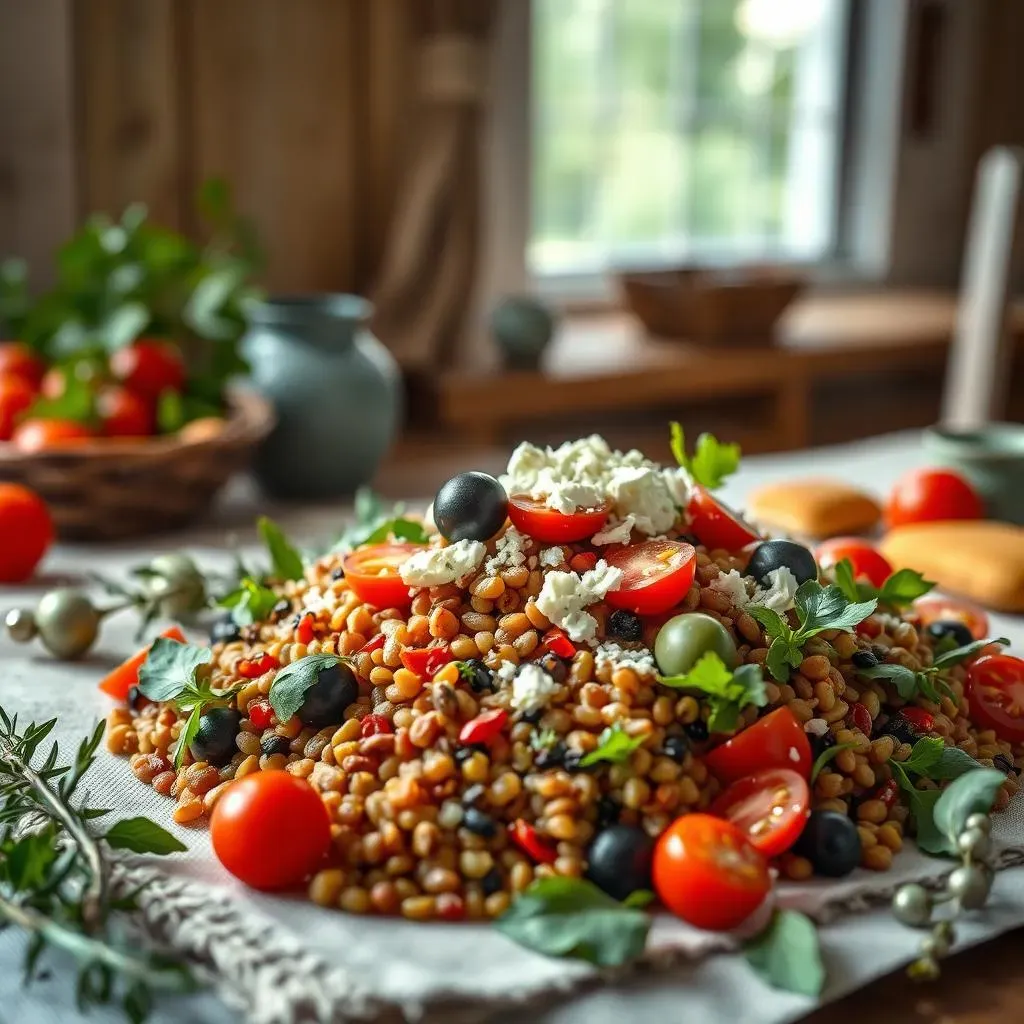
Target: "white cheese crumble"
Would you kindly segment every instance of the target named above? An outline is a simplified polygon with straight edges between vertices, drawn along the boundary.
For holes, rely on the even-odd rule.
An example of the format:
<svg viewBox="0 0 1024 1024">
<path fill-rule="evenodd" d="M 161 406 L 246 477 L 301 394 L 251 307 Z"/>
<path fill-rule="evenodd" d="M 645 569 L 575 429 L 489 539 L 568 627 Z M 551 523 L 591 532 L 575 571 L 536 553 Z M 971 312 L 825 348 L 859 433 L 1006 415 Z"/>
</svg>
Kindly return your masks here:
<svg viewBox="0 0 1024 1024">
<path fill-rule="evenodd" d="M 800 584 L 792 572 L 786 565 L 772 570 L 767 575 L 771 585 L 767 588 L 758 586 L 755 591 L 750 603 L 763 606 L 780 614 L 784 613 L 794 607 L 796 592 Z"/>
<path fill-rule="evenodd" d="M 461 540 L 446 547 L 426 549 L 413 555 L 402 564 L 399 571 L 403 582 L 411 586 L 420 587 L 437 586 L 457 581 L 474 571 L 482 562 L 486 554 L 486 546 L 478 541 Z"/>
<path fill-rule="evenodd" d="M 610 523 L 601 531 L 592 537 L 591 543 L 596 546 L 615 544 L 628 544 L 631 538 L 631 533 L 636 523 L 636 516 L 630 512 L 622 521 L 615 524 Z"/>
<path fill-rule="evenodd" d="M 517 567 L 523 565 L 526 561 L 525 547 L 529 542 L 529 538 L 514 527 L 510 525 L 503 536 L 496 542 L 496 554 L 488 558 L 485 566 L 486 572 L 490 575 L 496 575 L 503 570 Z"/>
<path fill-rule="evenodd" d="M 805 732 L 820 737 L 829 732 L 829 725 L 824 719 L 818 718 L 813 718 L 805 723 L 804 728 Z"/>
<path fill-rule="evenodd" d="M 554 571 L 546 574 L 541 592 L 536 601 L 537 608 L 553 624 L 563 629 L 573 641 L 579 642 L 592 639 L 596 632 L 597 620 L 583 610 L 588 606 L 602 600 L 608 592 L 617 589 L 621 583 L 623 575 L 621 571 L 601 560 L 581 577 L 575 572 Z"/>
<path fill-rule="evenodd" d="M 885 632 L 892 636 L 895 629 L 903 625 L 903 621 L 897 616 L 884 612 L 876 612 L 872 614 L 882 627 Z"/>
<path fill-rule="evenodd" d="M 631 669 L 641 676 L 648 676 L 656 674 L 656 665 L 654 656 L 651 651 L 643 647 L 635 649 L 626 649 L 612 642 L 605 642 L 594 651 L 596 665 L 600 669 L 606 665 L 610 667 L 612 671 L 619 668 Z"/>
<path fill-rule="evenodd" d="M 508 661 L 504 661 L 500 665 L 494 672 L 495 680 L 502 684 L 510 684 L 515 678 L 519 668 L 518 664 Z"/>
<path fill-rule="evenodd" d="M 552 547 L 544 549 L 540 553 L 540 564 L 542 567 L 555 568 L 564 563 L 564 550 L 560 547 Z"/>
<path fill-rule="evenodd" d="M 709 588 L 726 596 L 736 608 L 743 609 L 750 603 L 750 597 L 747 588 L 747 578 L 734 569 L 726 573 L 722 573 L 710 582 Z"/>
<path fill-rule="evenodd" d="M 547 706 L 554 695 L 560 692 L 561 686 L 547 673 L 533 662 L 520 666 L 512 684 L 511 706 L 517 710 L 525 712 L 533 711 Z"/>
</svg>

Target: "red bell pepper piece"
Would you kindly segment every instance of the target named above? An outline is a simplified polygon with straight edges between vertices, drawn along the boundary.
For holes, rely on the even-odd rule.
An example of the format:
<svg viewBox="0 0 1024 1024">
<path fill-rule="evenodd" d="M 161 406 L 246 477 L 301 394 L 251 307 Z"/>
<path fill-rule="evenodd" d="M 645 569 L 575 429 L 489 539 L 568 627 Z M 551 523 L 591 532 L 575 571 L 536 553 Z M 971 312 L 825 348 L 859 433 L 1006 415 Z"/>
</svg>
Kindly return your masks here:
<svg viewBox="0 0 1024 1024">
<path fill-rule="evenodd" d="M 543 636 L 543 642 L 549 650 L 561 658 L 570 659 L 575 655 L 576 649 L 564 631 L 557 627 L 553 627 Z"/>
<path fill-rule="evenodd" d="M 484 711 L 468 722 L 463 725 L 459 735 L 459 742 L 464 745 L 485 744 L 499 734 L 509 718 L 509 712 L 501 707 Z"/>
<path fill-rule="evenodd" d="M 260 698 L 248 705 L 246 713 L 251 723 L 259 729 L 266 729 L 272 724 L 274 713 L 269 701 L 265 698 Z"/>
<path fill-rule="evenodd" d="M 508 827 L 511 840 L 528 856 L 537 863 L 552 864 L 557 858 L 557 851 L 540 837 L 535 828 L 523 819 L 518 819 Z"/>
<path fill-rule="evenodd" d="M 140 667 L 146 661 L 152 645 L 147 645 L 118 666 L 99 683 L 99 689 L 116 700 L 126 701 L 130 688 L 139 684 L 138 676 Z M 161 634 L 162 637 L 182 643 L 186 643 L 186 638 L 178 626 L 172 626 Z"/>
<path fill-rule="evenodd" d="M 391 722 L 386 716 L 378 714 L 368 714 L 361 719 L 361 729 L 360 734 L 362 738 L 368 738 L 375 735 L 382 734 L 390 734 L 394 732 L 394 728 Z"/>
<path fill-rule="evenodd" d="M 371 653 L 374 651 L 383 649 L 386 642 L 386 637 L 383 633 L 379 633 L 364 644 L 358 653 Z"/>
<path fill-rule="evenodd" d="M 430 678 L 446 664 L 452 660 L 450 650 L 447 645 L 415 649 L 408 649 L 401 652 L 401 659 L 405 668 L 423 678 Z"/>
<path fill-rule="evenodd" d="M 298 642 L 308 645 L 314 638 L 314 616 L 308 612 L 300 620 L 296 628 L 296 638 Z"/>
<path fill-rule="evenodd" d="M 272 655 L 265 653 L 256 658 L 241 660 L 238 665 L 238 672 L 243 678 L 254 679 L 279 666 L 279 660 Z"/>
</svg>

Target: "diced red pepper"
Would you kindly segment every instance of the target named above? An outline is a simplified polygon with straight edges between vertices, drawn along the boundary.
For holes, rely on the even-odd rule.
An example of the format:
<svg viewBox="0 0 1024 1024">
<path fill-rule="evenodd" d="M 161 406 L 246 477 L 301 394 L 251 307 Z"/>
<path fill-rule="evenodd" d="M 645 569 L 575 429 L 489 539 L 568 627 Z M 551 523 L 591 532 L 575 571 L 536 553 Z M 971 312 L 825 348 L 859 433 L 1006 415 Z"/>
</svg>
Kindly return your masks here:
<svg viewBox="0 0 1024 1024">
<path fill-rule="evenodd" d="M 896 801 L 899 791 L 899 787 L 895 780 L 889 779 L 879 787 L 875 794 L 874 798 L 880 800 L 887 808 L 891 808 Z"/>
<path fill-rule="evenodd" d="M 459 735 L 459 742 L 464 745 L 484 744 L 500 734 L 509 717 L 509 712 L 501 707 L 484 711 L 468 722 L 463 725 Z"/>
<path fill-rule="evenodd" d="M 899 713 L 910 725 L 913 730 L 917 732 L 924 733 L 931 732 L 934 727 L 934 716 L 930 713 L 920 708 L 911 706 L 902 708 Z"/>
<path fill-rule="evenodd" d="M 395 731 L 391 722 L 386 716 L 378 714 L 368 714 L 361 719 L 361 729 L 360 734 L 362 738 L 368 738 L 375 735 L 382 734 L 391 734 Z"/>
<path fill-rule="evenodd" d="M 383 649 L 386 642 L 386 637 L 383 633 L 379 633 L 364 644 L 358 653 L 371 653 L 374 651 Z"/>
<path fill-rule="evenodd" d="M 272 724 L 274 713 L 272 708 L 268 700 L 263 697 L 250 703 L 247 709 L 247 715 L 251 723 L 259 729 L 263 730 L 267 728 Z"/>
<path fill-rule="evenodd" d="M 873 723 L 871 715 L 866 706 L 862 703 L 856 701 L 851 708 L 851 716 L 854 724 L 865 736 L 870 737 L 873 729 Z"/>
<path fill-rule="evenodd" d="M 511 840 L 528 856 L 537 863 L 552 864 L 557 858 L 557 851 L 540 837 L 534 827 L 522 819 L 517 819 L 508 829 Z"/>
<path fill-rule="evenodd" d="M 543 636 L 543 642 L 549 650 L 561 658 L 570 659 L 575 655 L 576 649 L 564 631 L 557 627 L 553 627 Z"/>
<path fill-rule="evenodd" d="M 279 660 L 269 653 L 265 653 L 256 658 L 241 660 L 238 665 L 238 673 L 244 678 L 254 679 L 279 666 Z"/>
<path fill-rule="evenodd" d="M 298 642 L 309 645 L 314 638 L 314 615 L 306 613 L 300 620 L 296 629 L 296 638 Z"/>
<path fill-rule="evenodd" d="M 408 649 L 401 652 L 401 659 L 405 668 L 423 678 L 430 678 L 444 666 L 452 660 L 452 656 L 447 645 L 415 649 Z"/>
</svg>

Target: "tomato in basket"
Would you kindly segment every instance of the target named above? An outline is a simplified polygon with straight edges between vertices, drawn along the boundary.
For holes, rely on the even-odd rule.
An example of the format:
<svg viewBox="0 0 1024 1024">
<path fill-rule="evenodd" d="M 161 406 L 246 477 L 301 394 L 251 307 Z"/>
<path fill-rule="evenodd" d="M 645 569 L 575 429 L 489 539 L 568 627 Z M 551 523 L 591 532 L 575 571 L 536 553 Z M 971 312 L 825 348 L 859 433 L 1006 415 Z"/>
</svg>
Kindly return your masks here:
<svg viewBox="0 0 1024 1024">
<path fill-rule="evenodd" d="M 377 608 L 407 607 L 411 602 L 410 589 L 401 579 L 399 572 L 401 566 L 416 552 L 423 550 L 423 546 L 407 543 L 390 543 L 376 545 L 355 551 L 346 557 L 343 564 L 345 577 L 352 591 L 363 601 Z"/>
<path fill-rule="evenodd" d="M 610 606 L 642 615 L 656 615 L 669 610 L 681 602 L 692 585 L 696 570 L 696 550 L 691 544 L 667 540 L 652 540 L 608 552 L 606 556 L 608 564 L 621 570 L 624 576 L 618 589 L 608 592 L 605 599 Z"/>
<path fill-rule="evenodd" d="M 754 848 L 767 857 L 775 857 L 789 849 L 798 839 L 806 823 L 809 812 L 810 794 L 808 784 L 803 776 L 787 768 L 770 768 L 738 780 L 730 785 L 711 806 L 710 812 L 731 822 L 743 833 Z"/>
<path fill-rule="evenodd" d="M 599 531 L 607 519 L 610 506 L 607 502 L 591 507 L 578 509 L 574 513 L 565 514 L 547 506 L 543 498 L 536 498 L 520 494 L 511 496 L 508 511 L 509 519 L 516 528 L 536 540 L 552 544 L 563 544 L 586 539 Z"/>
<path fill-rule="evenodd" d="M 687 508 L 690 530 L 709 550 L 720 549 L 736 551 L 760 539 L 756 531 L 737 514 L 703 487 L 697 487 Z"/>
</svg>

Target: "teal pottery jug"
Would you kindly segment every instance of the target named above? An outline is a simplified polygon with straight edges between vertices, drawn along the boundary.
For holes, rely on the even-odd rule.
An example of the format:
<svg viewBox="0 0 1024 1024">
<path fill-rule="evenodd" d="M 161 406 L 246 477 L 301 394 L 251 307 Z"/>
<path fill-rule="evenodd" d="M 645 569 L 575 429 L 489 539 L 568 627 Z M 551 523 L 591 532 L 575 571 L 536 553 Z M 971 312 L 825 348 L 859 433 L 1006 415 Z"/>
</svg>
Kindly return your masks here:
<svg viewBox="0 0 1024 1024">
<path fill-rule="evenodd" d="M 353 295 L 338 294 L 272 298 L 253 306 L 244 347 L 255 386 L 275 404 L 278 425 L 261 448 L 254 468 L 263 489 L 275 497 L 291 499 L 325 499 L 351 495 L 358 487 L 370 481 L 398 432 L 402 413 L 402 384 L 397 364 L 383 344 L 367 329 L 372 307 L 368 301 Z"/>
</svg>

